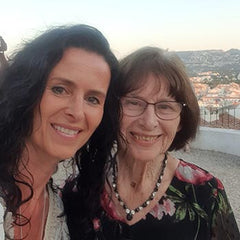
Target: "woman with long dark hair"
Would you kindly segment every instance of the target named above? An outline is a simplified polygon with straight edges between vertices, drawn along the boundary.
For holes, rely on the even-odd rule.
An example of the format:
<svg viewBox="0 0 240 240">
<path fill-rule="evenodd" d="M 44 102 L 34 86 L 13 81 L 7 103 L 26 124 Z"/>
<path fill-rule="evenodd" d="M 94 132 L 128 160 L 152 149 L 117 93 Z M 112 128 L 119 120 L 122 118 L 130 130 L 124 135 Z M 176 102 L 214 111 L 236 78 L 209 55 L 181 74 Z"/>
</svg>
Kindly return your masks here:
<svg viewBox="0 0 240 240">
<path fill-rule="evenodd" d="M 114 102 L 111 90 L 113 81 L 117 72 L 117 60 L 111 51 L 108 43 L 104 36 L 95 28 L 85 25 L 75 25 L 59 27 L 48 30 L 32 41 L 27 43 L 11 60 L 0 80 L 0 201 L 0 229 L 1 239 L 25 239 L 34 240 L 43 239 L 50 240 L 69 239 L 68 230 L 66 226 L 62 203 L 51 180 L 52 174 L 56 171 L 58 162 L 63 159 L 71 158 L 78 159 L 88 159 L 90 169 L 95 163 L 99 165 L 98 169 L 93 168 L 96 173 L 102 169 L 110 151 L 113 137 L 111 132 L 107 133 L 107 129 L 112 127 L 109 102 Z"/>
</svg>

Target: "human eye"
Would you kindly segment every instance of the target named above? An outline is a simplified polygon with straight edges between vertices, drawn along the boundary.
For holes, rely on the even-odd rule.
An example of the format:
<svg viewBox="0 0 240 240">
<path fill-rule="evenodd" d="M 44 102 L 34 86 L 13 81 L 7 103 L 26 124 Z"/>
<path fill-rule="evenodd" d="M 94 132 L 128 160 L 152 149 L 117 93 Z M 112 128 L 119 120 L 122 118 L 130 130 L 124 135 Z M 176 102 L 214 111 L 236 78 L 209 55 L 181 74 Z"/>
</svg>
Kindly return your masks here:
<svg viewBox="0 0 240 240">
<path fill-rule="evenodd" d="M 67 92 L 65 88 L 61 86 L 54 86 L 50 88 L 52 89 L 51 90 L 54 94 L 59 95 L 60 95 Z"/>
<path fill-rule="evenodd" d="M 160 102 L 156 105 L 157 109 L 157 110 L 162 111 L 174 111 L 175 107 L 174 109 L 174 104 L 170 102 Z"/>
<path fill-rule="evenodd" d="M 135 99 L 130 99 L 129 101 L 128 99 L 128 104 L 136 106 L 140 105 L 140 104 L 139 100 Z"/>
<path fill-rule="evenodd" d="M 98 105 L 102 102 L 96 97 L 94 96 L 91 96 L 87 97 L 87 102 L 93 105 Z"/>
<path fill-rule="evenodd" d="M 129 106 L 140 107 L 144 104 L 143 103 L 140 99 L 132 98 L 127 98 L 125 102 L 127 106 L 128 105 Z"/>
</svg>

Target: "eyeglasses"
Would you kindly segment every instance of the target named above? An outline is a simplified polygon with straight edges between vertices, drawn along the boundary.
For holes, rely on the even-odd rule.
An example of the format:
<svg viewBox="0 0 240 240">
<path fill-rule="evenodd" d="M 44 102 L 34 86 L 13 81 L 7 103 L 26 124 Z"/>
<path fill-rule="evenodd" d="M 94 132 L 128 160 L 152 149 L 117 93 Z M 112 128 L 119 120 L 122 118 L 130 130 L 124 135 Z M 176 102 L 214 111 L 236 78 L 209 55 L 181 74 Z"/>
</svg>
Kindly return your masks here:
<svg viewBox="0 0 240 240">
<path fill-rule="evenodd" d="M 121 101 L 123 112 L 125 115 L 133 117 L 139 116 L 144 113 L 149 104 L 154 106 L 154 110 L 157 117 L 163 120 L 172 120 L 178 117 L 180 114 L 182 110 L 186 105 L 185 103 L 181 103 L 174 101 L 162 101 L 154 103 L 150 103 L 141 99 L 132 97 L 125 97 L 121 98 Z"/>
</svg>

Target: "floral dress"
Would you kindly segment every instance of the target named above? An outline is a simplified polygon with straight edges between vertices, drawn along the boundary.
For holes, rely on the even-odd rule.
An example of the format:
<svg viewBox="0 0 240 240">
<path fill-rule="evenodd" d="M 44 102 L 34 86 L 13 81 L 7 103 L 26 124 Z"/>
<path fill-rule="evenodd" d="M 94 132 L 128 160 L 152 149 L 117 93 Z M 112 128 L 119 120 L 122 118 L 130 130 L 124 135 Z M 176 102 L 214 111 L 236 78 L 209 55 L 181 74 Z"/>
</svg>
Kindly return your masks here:
<svg viewBox="0 0 240 240">
<path fill-rule="evenodd" d="M 193 164 L 180 160 L 172 181 L 163 197 L 159 201 L 145 217 L 136 223 L 130 226 L 118 217 L 111 202 L 106 191 L 102 196 L 102 204 L 104 211 L 101 218 L 93 221 L 96 234 L 95 239 L 102 240 L 115 240 L 119 239 L 144 240 L 206 240 L 210 239 L 225 240 L 240 239 L 239 231 L 232 210 L 221 182 L 208 172 Z"/>
</svg>

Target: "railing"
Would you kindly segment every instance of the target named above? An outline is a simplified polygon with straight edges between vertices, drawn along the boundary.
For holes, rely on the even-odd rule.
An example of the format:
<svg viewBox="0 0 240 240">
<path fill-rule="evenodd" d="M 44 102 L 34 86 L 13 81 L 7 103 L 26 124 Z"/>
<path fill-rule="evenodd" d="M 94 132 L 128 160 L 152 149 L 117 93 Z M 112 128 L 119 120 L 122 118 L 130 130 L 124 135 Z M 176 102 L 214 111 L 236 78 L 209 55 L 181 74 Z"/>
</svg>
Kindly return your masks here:
<svg viewBox="0 0 240 240">
<path fill-rule="evenodd" d="M 209 108 L 200 108 L 200 113 L 201 121 L 200 125 L 202 126 L 218 128 L 238 129 L 240 130 L 240 107 L 238 106 L 237 108 L 231 107 L 225 107 L 217 108 L 213 107 Z"/>
</svg>

